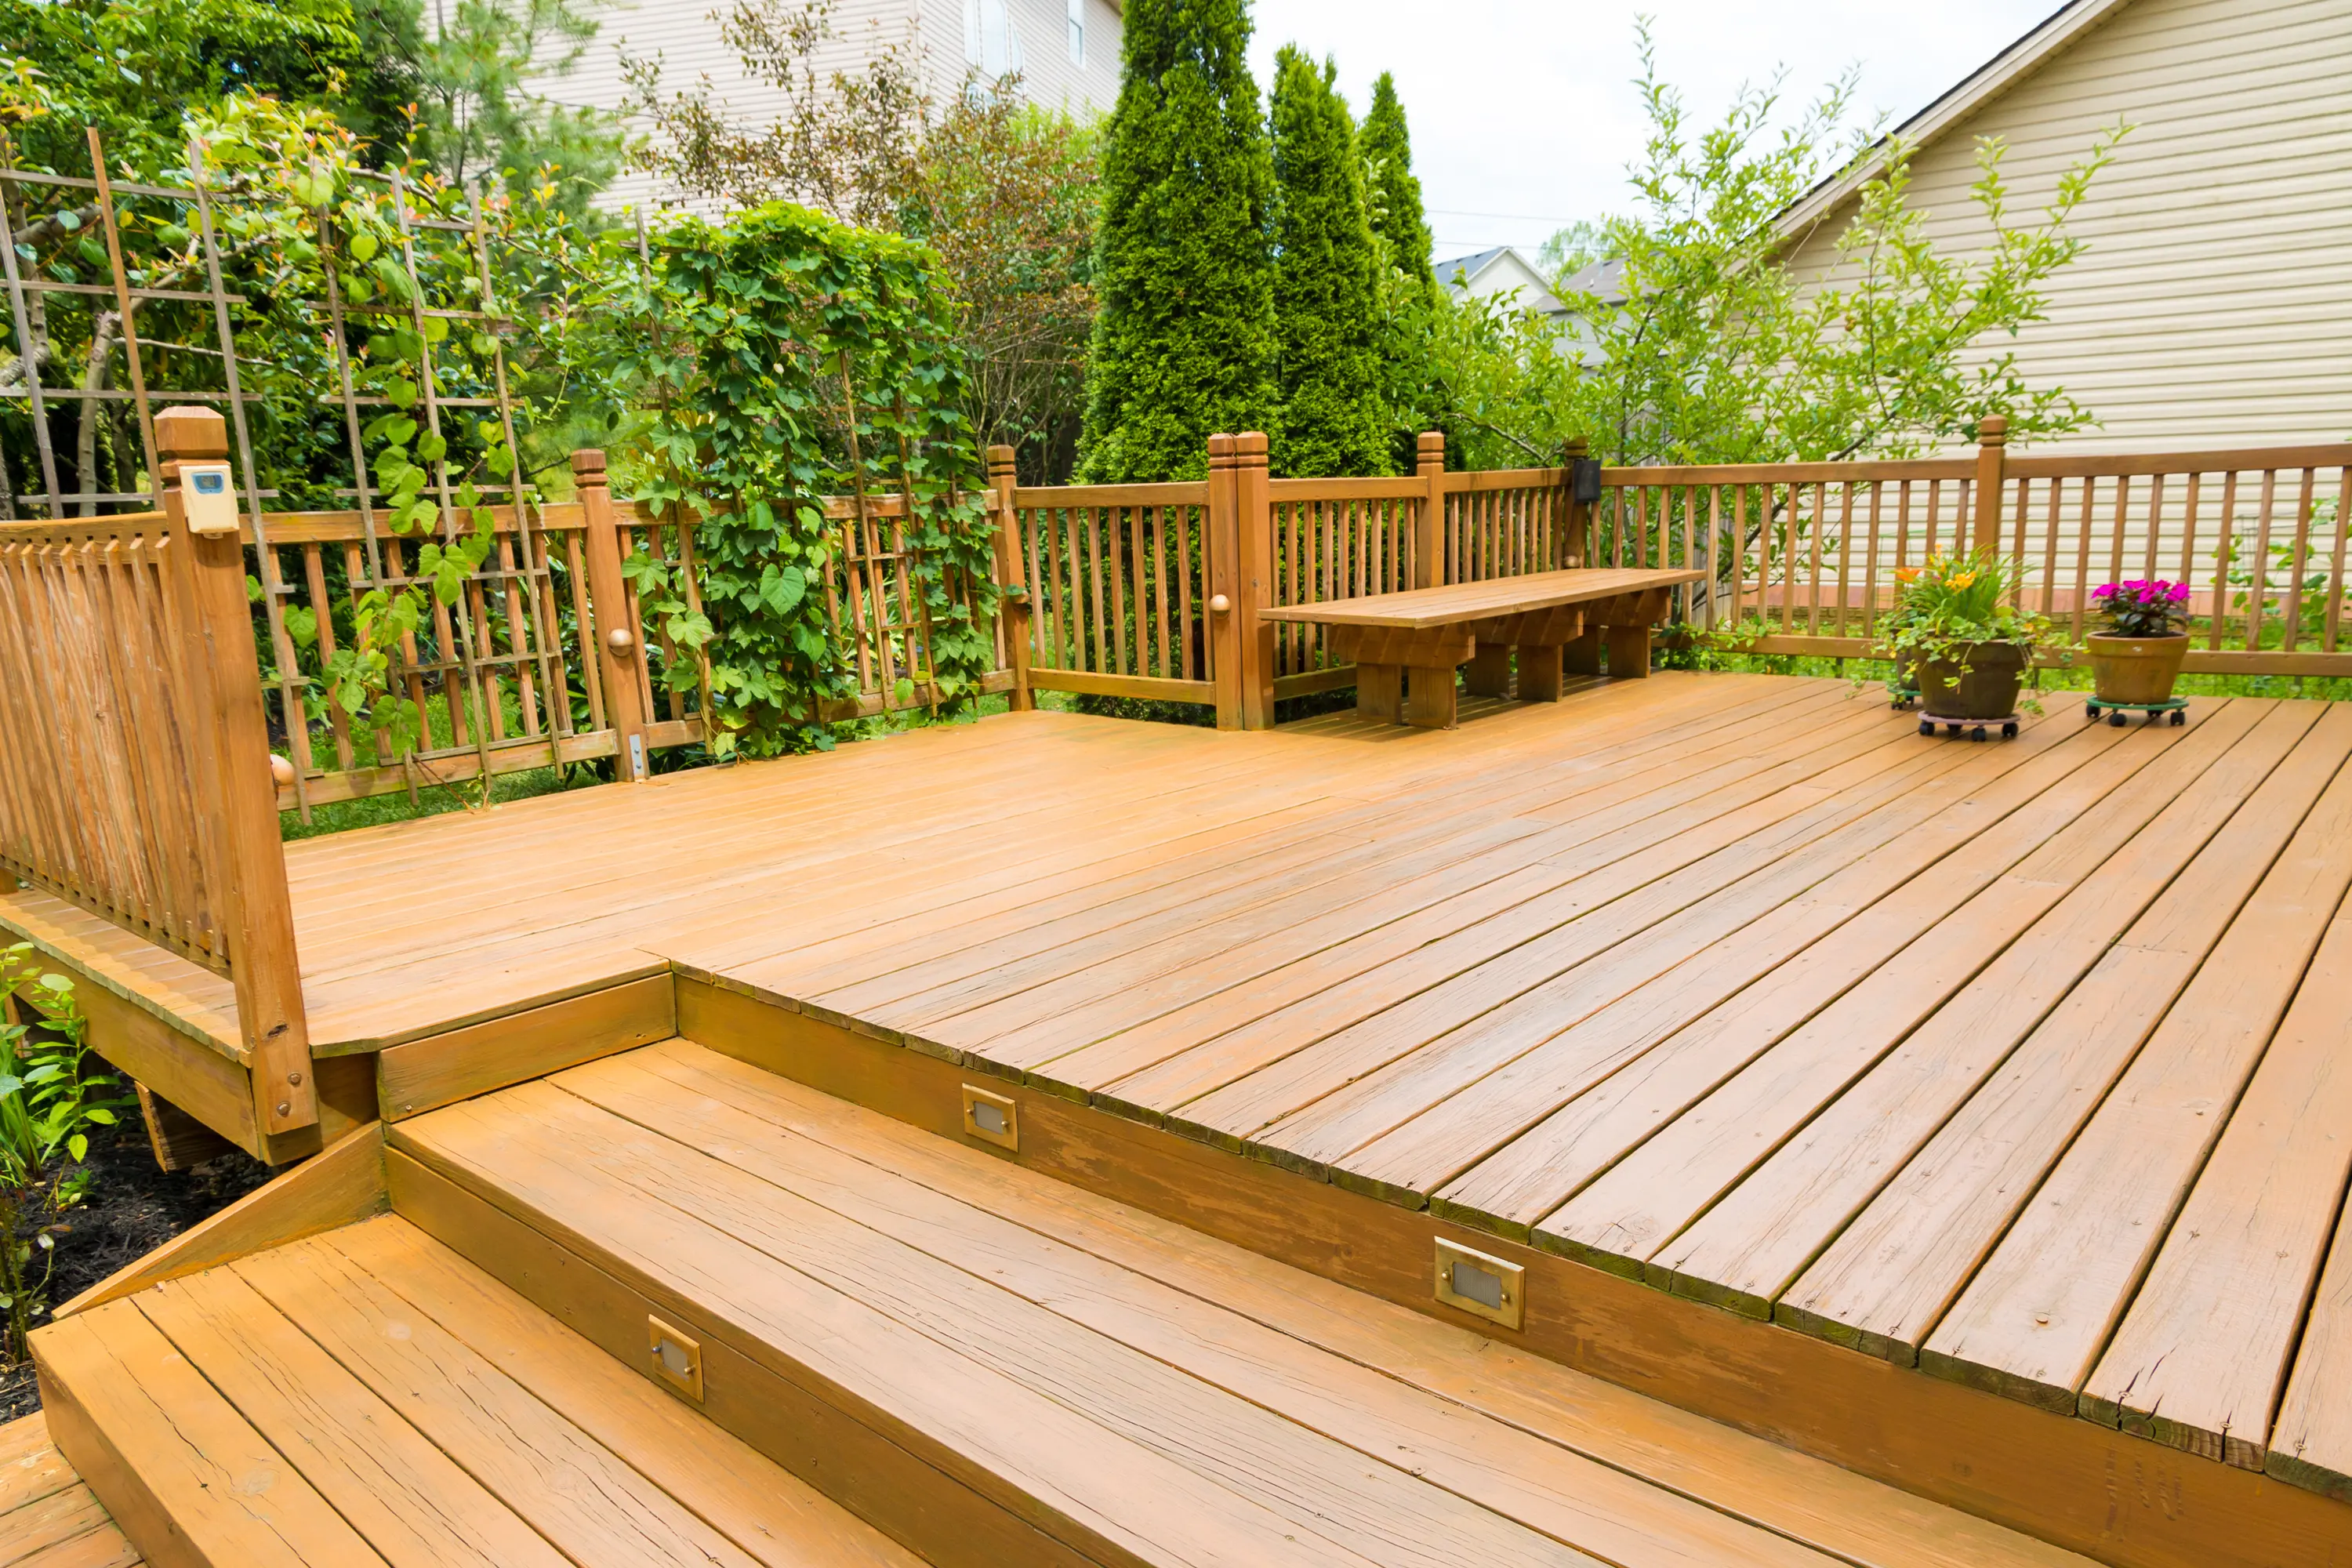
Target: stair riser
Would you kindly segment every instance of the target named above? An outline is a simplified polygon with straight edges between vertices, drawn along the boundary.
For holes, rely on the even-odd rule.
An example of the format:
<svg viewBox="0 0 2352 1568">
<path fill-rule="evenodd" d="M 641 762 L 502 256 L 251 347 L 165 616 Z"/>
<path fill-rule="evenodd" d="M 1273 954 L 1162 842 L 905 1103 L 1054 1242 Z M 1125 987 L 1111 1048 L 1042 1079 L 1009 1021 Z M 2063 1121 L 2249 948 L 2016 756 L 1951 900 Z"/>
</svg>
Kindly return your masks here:
<svg viewBox="0 0 2352 1568">
<path fill-rule="evenodd" d="M 570 1237 L 544 1215 L 516 1215 L 509 1194 L 495 1202 L 460 1172 L 436 1168 L 396 1147 L 386 1153 L 394 1210 L 629 1366 L 651 1375 L 646 1320 L 654 1314 L 699 1340 L 704 1387 L 703 1415 L 940 1568 L 998 1568 L 1012 1562 L 1051 1568 L 1148 1568 L 1130 1554 L 1025 1496 L 992 1498 L 876 1428 L 861 1402 L 793 1363 L 766 1364 L 778 1353 L 709 1321 L 684 1298 Z"/>
</svg>

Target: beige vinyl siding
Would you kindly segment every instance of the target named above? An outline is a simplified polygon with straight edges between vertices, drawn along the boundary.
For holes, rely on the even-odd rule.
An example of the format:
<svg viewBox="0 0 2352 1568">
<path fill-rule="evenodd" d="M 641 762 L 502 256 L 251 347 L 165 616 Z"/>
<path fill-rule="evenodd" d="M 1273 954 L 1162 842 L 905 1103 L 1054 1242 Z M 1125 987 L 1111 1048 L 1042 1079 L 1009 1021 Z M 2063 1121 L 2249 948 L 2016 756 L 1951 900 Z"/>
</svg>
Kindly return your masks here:
<svg viewBox="0 0 2352 1568">
<path fill-rule="evenodd" d="M 2089 249 L 2048 289 L 2048 321 L 1988 347 L 2012 349 L 2032 385 L 2063 385 L 2102 421 L 2069 442 L 2113 451 L 2352 439 L 2352 0 L 2131 0 L 2015 84 L 1940 133 L 1915 159 L 1912 200 L 1948 254 L 1984 245 L 1990 233 L 1969 193 L 1979 137 L 2002 138 L 2012 223 L 2039 215 L 2063 170 L 2120 118 L 2134 127 L 2074 220 Z M 1790 252 L 1798 277 L 1819 278 L 1835 262 L 1835 237 L 1853 216 L 1849 201 Z"/>
<path fill-rule="evenodd" d="M 708 77 L 713 91 L 740 121 L 754 123 L 775 117 L 782 100 L 776 89 L 744 74 L 739 58 L 721 40 L 719 19 L 732 0 L 590 0 L 583 9 L 599 22 L 599 33 L 572 72 L 542 79 L 539 89 L 559 101 L 612 110 L 622 107 L 627 89 L 621 73 L 621 56 L 661 58 L 667 91 L 686 91 Z M 1034 102 L 1081 110 L 1090 106 L 1107 111 L 1117 98 L 1121 13 L 1110 0 L 1084 0 L 1087 28 L 1085 68 L 1068 60 L 1066 0 L 1002 0 L 1021 45 L 1024 95 Z M 920 52 L 931 91 L 941 97 L 958 89 L 967 73 L 965 0 L 836 0 L 833 12 L 835 37 L 819 55 L 822 71 L 856 73 L 878 50 L 904 41 Z M 605 197 L 615 207 L 659 205 L 663 194 L 647 175 L 624 172 Z"/>
</svg>

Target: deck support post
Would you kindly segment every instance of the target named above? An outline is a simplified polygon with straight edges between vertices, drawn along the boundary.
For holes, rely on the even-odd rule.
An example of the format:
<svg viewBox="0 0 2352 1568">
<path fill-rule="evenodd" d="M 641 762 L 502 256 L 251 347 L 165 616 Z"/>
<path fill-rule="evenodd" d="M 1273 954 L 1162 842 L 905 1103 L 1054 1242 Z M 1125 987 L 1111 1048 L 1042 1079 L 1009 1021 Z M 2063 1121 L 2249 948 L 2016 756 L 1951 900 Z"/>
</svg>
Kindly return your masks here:
<svg viewBox="0 0 2352 1568">
<path fill-rule="evenodd" d="M 1974 496 L 1972 549 L 1981 552 L 1997 551 L 2000 547 L 2005 470 L 2006 418 L 1991 414 L 1979 420 L 1979 438 L 1976 470 L 1973 481 Z"/>
<path fill-rule="evenodd" d="M 1565 644 L 1562 650 L 1562 667 L 1566 675 L 1598 677 L 1601 672 L 1601 628 L 1597 626 L 1590 626 L 1580 635 Z"/>
<path fill-rule="evenodd" d="M 1015 449 L 1009 445 L 991 445 L 987 449 L 987 475 L 998 512 L 994 536 L 996 578 L 1000 591 L 999 626 L 1013 681 L 1008 701 L 1012 711 L 1030 711 L 1036 706 L 1030 680 L 1031 644 L 1034 605 L 1026 591 L 1015 501 Z"/>
<path fill-rule="evenodd" d="M 647 708 L 642 649 L 637 646 L 607 477 L 605 454 L 598 448 L 573 451 L 571 464 L 583 514 L 583 542 L 594 648 L 606 719 L 616 741 L 616 777 L 625 782 L 644 782 L 648 776 L 646 737 Z"/>
<path fill-rule="evenodd" d="M 184 610 L 180 619 L 199 743 L 192 748 L 202 774 L 191 782 L 201 831 L 219 846 L 217 894 L 257 1129 L 264 1139 L 316 1126 L 318 1102 L 282 844 L 266 709 L 248 600 L 243 538 L 239 529 L 191 528 L 181 478 L 184 465 L 224 463 L 228 452 L 226 420 L 211 408 L 173 407 L 155 417 L 163 505 L 172 553 L 184 564 L 173 574 Z M 289 711 L 289 728 L 306 721 L 300 711 Z"/>
</svg>

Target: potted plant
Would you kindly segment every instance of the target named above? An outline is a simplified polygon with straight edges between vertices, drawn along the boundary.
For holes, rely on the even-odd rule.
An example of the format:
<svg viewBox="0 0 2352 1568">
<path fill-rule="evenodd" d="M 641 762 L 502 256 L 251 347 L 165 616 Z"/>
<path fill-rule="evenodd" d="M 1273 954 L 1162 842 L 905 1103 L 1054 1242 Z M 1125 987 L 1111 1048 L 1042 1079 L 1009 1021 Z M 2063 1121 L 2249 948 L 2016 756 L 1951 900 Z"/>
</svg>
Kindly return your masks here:
<svg viewBox="0 0 2352 1568">
<path fill-rule="evenodd" d="M 2020 611 L 2014 601 L 2021 573 L 2016 564 L 1988 550 L 1959 557 L 1934 556 L 1923 566 L 1897 572 L 1900 589 L 1895 611 L 1882 623 L 1885 644 L 1898 668 L 1914 668 L 1922 707 L 1921 734 L 1931 733 L 1940 721 L 1954 733 L 1969 726 L 1977 739 L 1985 738 L 1987 725 L 1999 723 L 2004 735 L 2016 734 L 2020 691 L 2035 653 L 2057 647 L 2047 618 Z"/>
<path fill-rule="evenodd" d="M 2086 637 L 2095 677 L 2095 706 L 2145 708 L 2153 710 L 2168 706 L 2190 640 L 2186 629 L 2190 592 L 2187 584 L 2153 578 L 2109 584 L 2095 591 L 2094 604 L 2107 624 L 2105 631 Z"/>
</svg>

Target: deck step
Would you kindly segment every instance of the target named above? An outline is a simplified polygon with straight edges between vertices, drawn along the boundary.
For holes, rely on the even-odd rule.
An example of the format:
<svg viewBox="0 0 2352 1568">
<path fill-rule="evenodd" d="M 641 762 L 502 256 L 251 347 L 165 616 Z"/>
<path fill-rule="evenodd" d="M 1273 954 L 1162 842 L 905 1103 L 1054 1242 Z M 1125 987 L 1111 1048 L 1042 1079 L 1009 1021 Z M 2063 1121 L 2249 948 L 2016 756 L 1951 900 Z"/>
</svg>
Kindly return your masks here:
<svg viewBox="0 0 2352 1568">
<path fill-rule="evenodd" d="M 157 1564 L 543 1568 L 694 1564 L 706 1568 L 913 1568 L 915 1558 L 404 1221 L 389 1215 L 244 1258 L 62 1320 L 34 1336 L 50 1424 L 130 1537 Z"/>
<path fill-rule="evenodd" d="M 0 1426 L 0 1568 L 139 1568 L 143 1560 L 51 1437 L 46 1416 L 37 1411 Z"/>
<path fill-rule="evenodd" d="M 2002 1568 L 2085 1560 L 1074 1188 L 687 1043 L 671 1040 L 398 1123 L 388 1153 L 394 1212 L 655 1382 L 657 1339 L 679 1365 L 674 1395 L 940 1568 L 1010 1563 L 1181 1564 L 1774 1564 Z"/>
</svg>

